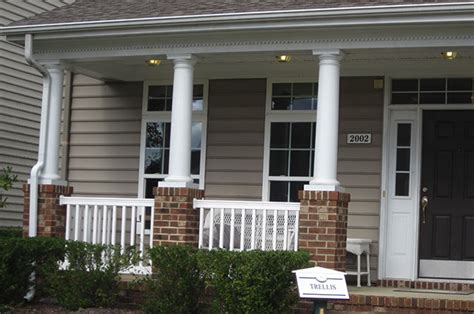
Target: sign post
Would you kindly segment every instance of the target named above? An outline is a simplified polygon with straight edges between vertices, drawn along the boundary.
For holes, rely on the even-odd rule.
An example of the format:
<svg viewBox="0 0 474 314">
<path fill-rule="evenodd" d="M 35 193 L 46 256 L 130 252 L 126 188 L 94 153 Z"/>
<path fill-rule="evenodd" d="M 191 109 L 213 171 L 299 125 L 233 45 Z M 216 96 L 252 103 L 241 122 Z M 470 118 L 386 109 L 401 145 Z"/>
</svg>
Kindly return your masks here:
<svg viewBox="0 0 474 314">
<path fill-rule="evenodd" d="M 310 268 L 302 269 L 293 271 L 296 275 L 300 298 L 313 299 L 313 309 L 315 314 L 325 314 L 327 310 L 327 301 L 337 299 L 349 299 L 349 295 L 345 279 L 345 273 L 322 267 L 312 267 Z"/>
</svg>

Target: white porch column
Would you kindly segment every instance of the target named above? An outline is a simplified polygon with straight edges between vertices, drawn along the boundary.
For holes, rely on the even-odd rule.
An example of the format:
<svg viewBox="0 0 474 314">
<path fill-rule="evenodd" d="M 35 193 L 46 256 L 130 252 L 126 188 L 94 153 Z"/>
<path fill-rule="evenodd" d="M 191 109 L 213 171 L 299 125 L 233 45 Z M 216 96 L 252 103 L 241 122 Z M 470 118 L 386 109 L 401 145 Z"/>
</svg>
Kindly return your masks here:
<svg viewBox="0 0 474 314">
<path fill-rule="evenodd" d="M 313 51 L 313 55 L 319 55 L 320 62 L 319 65 L 318 98 L 315 149 L 314 178 L 309 185 L 305 185 L 305 190 L 332 191 L 343 191 L 337 178 L 338 137 L 339 106 L 340 61 L 342 57 L 342 52 L 338 50 L 329 50 L 327 51 Z"/>
<path fill-rule="evenodd" d="M 40 177 L 40 183 L 45 184 L 58 184 L 64 182 L 60 182 L 59 167 L 59 154 L 60 144 L 61 122 L 61 112 L 63 96 L 63 85 L 64 69 L 63 65 L 58 63 L 59 64 L 49 64 L 45 66 L 51 77 L 49 110 L 46 134 L 46 149 L 44 167 Z"/>
<path fill-rule="evenodd" d="M 169 55 L 168 58 L 174 61 L 174 72 L 173 91 L 171 121 L 170 147 L 169 168 L 169 173 L 164 182 L 160 182 L 159 186 L 168 187 L 194 187 L 193 180 L 190 175 L 191 151 L 192 125 L 192 106 L 193 84 L 193 75 L 196 59 L 189 53 L 184 55 Z"/>
</svg>

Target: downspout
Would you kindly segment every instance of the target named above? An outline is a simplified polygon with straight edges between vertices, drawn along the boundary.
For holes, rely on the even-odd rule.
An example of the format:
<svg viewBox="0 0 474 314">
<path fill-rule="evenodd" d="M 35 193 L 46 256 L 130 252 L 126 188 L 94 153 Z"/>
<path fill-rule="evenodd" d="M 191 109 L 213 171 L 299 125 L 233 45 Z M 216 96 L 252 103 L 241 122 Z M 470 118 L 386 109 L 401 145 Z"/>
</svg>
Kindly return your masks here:
<svg viewBox="0 0 474 314">
<path fill-rule="evenodd" d="M 48 127 L 49 105 L 51 78 L 48 71 L 33 58 L 33 39 L 32 34 L 25 34 L 25 58 L 29 65 L 38 70 L 43 75 L 43 86 L 41 110 L 38 156 L 38 161 L 33 167 L 30 174 L 29 217 L 29 226 L 28 237 L 35 237 L 37 234 L 37 216 L 38 194 L 38 183 L 39 175 L 44 166 L 44 162 L 46 151 L 46 132 Z"/>
</svg>

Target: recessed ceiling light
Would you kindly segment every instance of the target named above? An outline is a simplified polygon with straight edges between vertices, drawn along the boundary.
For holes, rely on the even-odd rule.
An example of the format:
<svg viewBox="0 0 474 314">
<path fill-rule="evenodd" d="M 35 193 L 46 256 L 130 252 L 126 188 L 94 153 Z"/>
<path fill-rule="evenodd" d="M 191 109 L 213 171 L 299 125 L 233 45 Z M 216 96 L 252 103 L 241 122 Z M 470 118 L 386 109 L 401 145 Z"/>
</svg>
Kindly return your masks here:
<svg viewBox="0 0 474 314">
<path fill-rule="evenodd" d="M 160 59 L 150 59 L 145 61 L 147 65 L 152 66 L 156 66 L 160 65 L 161 61 Z"/>
<path fill-rule="evenodd" d="M 285 63 L 290 62 L 291 58 L 291 56 L 289 55 L 279 55 L 277 56 L 276 57 L 277 61 L 283 63 Z"/>
<path fill-rule="evenodd" d="M 457 56 L 457 52 L 451 51 L 445 51 L 447 52 L 442 52 L 441 55 L 444 59 L 449 60 L 454 60 Z"/>
</svg>

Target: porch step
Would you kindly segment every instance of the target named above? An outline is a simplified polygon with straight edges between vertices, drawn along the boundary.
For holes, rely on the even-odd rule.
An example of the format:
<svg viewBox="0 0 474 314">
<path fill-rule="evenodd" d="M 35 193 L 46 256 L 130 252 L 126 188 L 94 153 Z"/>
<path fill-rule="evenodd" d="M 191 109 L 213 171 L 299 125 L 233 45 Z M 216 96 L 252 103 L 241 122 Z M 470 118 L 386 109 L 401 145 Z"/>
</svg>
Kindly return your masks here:
<svg viewBox="0 0 474 314">
<path fill-rule="evenodd" d="M 344 301 L 336 301 L 330 302 L 329 307 L 331 309 L 330 313 L 342 314 L 343 313 L 372 313 L 374 312 L 397 313 L 474 313 L 474 294 L 466 292 L 466 294 L 455 294 L 447 291 L 445 292 L 438 290 L 432 292 L 414 293 L 414 291 L 401 291 L 397 288 L 375 287 L 364 287 L 358 288 L 349 286 L 350 300 Z"/>
</svg>

